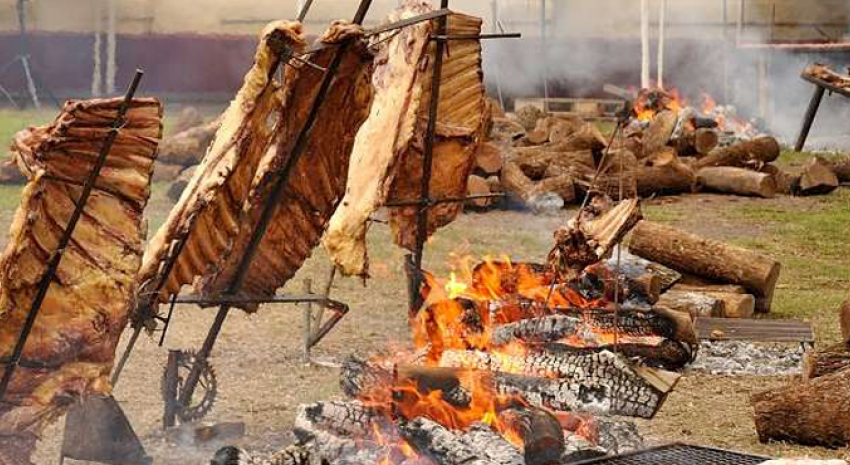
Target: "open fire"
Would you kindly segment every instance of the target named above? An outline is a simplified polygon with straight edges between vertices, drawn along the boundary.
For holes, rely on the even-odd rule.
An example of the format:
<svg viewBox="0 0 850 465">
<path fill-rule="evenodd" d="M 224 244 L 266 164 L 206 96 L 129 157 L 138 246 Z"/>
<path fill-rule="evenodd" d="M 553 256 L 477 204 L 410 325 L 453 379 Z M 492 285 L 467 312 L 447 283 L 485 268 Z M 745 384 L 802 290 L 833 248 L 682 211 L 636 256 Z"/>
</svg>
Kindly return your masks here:
<svg viewBox="0 0 850 465">
<path fill-rule="evenodd" d="M 739 116 L 734 106 L 719 105 L 716 99 L 704 91 L 695 102 L 691 102 L 681 94 L 677 87 L 657 88 L 644 89 L 637 93 L 631 113 L 634 125 L 638 128 L 644 129 L 660 112 L 670 111 L 679 117 L 680 125 L 685 125 L 676 132 L 692 132 L 702 128 L 708 128 L 715 129 L 726 136 L 720 139 L 728 144 L 757 137 L 761 132 L 754 123 Z"/>
<path fill-rule="evenodd" d="M 412 350 L 370 359 L 351 357 L 341 369 L 341 386 L 349 401 L 322 402 L 302 407 L 295 426 L 301 440 L 333 463 L 430 464 L 534 464 L 565 463 L 569 455 L 589 450 L 619 452 L 620 444 L 640 444 L 635 429 L 605 418 L 610 415 L 652 418 L 678 380 L 677 371 L 692 361 L 697 343 L 688 319 L 653 309 L 640 293 L 640 287 L 617 281 L 615 271 L 603 260 L 640 214 L 636 201 L 618 204 L 592 202 L 579 218 L 555 235 L 558 243 L 546 264 L 516 263 L 505 257 L 474 264 L 472 258 L 461 259 L 446 278 L 423 271 L 422 306 L 410 319 L 414 342 Z M 562 257 L 585 256 L 581 271 L 558 269 Z M 572 250 L 578 242 L 585 244 L 580 254 Z"/>
</svg>

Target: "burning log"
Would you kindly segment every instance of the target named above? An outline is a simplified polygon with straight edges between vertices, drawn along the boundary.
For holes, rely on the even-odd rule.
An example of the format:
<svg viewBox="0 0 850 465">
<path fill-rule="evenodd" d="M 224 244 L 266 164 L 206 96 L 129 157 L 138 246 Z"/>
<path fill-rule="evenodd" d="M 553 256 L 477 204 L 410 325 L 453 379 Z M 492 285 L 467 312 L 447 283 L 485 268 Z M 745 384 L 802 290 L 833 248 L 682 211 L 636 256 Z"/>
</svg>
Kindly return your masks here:
<svg viewBox="0 0 850 465">
<path fill-rule="evenodd" d="M 386 454 L 386 446 L 381 445 L 367 439 L 376 429 L 390 431 L 394 428 L 387 424 L 388 413 L 376 407 L 368 406 L 358 401 L 330 401 L 300 406 L 294 423 L 294 432 L 300 443 L 314 452 L 316 456 L 334 464 L 341 463 L 354 465 L 361 463 L 378 463 Z"/>
<path fill-rule="evenodd" d="M 850 443 L 850 369 L 846 369 L 807 381 L 796 381 L 782 388 L 754 394 L 751 398 L 756 428 L 759 438 L 763 443 L 771 440 L 788 441 L 805 445 L 833 447 L 842 447 Z"/>
<path fill-rule="evenodd" d="M 710 167 L 701 169 L 697 173 L 697 181 L 699 186 L 713 191 L 748 196 L 771 198 L 775 197 L 777 191 L 776 180 L 771 174 L 761 173 L 741 168 L 729 167 Z"/>
<path fill-rule="evenodd" d="M 440 361 L 441 366 L 490 371 L 494 373 L 493 381 L 500 393 L 520 396 L 532 404 L 560 411 L 591 410 L 601 413 L 625 415 L 651 418 L 657 412 L 666 396 L 674 387 L 679 375 L 673 373 L 646 367 L 633 367 L 621 356 L 605 350 L 563 348 L 558 354 L 533 351 L 524 356 L 493 354 L 477 351 L 445 351 Z"/>
<path fill-rule="evenodd" d="M 546 465 L 558 463 L 565 451 L 564 432 L 558 419 L 551 413 L 543 409 L 529 406 L 516 406 L 500 411 L 498 415 L 500 427 L 516 435 L 522 440 L 524 460 L 525 465 Z"/>
<path fill-rule="evenodd" d="M 690 292 L 669 291 L 661 296 L 655 307 L 659 307 L 688 314 L 693 318 L 702 317 L 720 317 L 722 312 L 722 302 L 718 299 L 707 295 Z"/>
<path fill-rule="evenodd" d="M 402 437 L 421 454 L 429 458 L 439 465 L 525 465 L 524 459 L 518 450 L 498 434 L 494 432 L 486 425 L 475 425 L 467 432 L 456 434 L 437 423 L 423 417 L 419 417 L 411 421 L 405 422 L 399 428 Z"/>
<path fill-rule="evenodd" d="M 562 281 L 567 282 L 574 281 L 585 268 L 604 259 L 611 251 L 642 217 L 639 201 L 635 199 L 623 200 L 613 208 L 598 196 L 589 206 L 584 209 L 564 227 L 555 232 L 555 246 L 549 255 L 549 262 L 562 277 Z"/>
<path fill-rule="evenodd" d="M 811 351 L 806 353 L 803 358 L 802 372 L 806 379 L 814 379 L 834 373 L 850 367 L 850 345 L 842 342 L 819 351 Z"/>
<path fill-rule="evenodd" d="M 672 227 L 643 220 L 635 227 L 630 244 L 631 253 L 660 263 L 675 269 L 727 283 L 743 285 L 756 296 L 756 311 L 764 313 L 769 312 L 774 291 L 781 267 L 780 263 L 767 256 L 744 249 L 694 235 Z"/>
<path fill-rule="evenodd" d="M 804 165 L 802 174 L 798 184 L 796 193 L 804 196 L 828 194 L 839 187 L 839 180 L 827 162 L 820 157 L 813 157 Z"/>
<path fill-rule="evenodd" d="M 742 142 L 726 147 L 715 149 L 703 158 L 697 161 L 694 165 L 694 169 L 699 170 L 703 168 L 721 166 L 742 167 L 751 167 L 758 168 L 767 163 L 773 162 L 779 157 L 781 149 L 777 141 L 774 137 L 765 136 Z"/>
</svg>

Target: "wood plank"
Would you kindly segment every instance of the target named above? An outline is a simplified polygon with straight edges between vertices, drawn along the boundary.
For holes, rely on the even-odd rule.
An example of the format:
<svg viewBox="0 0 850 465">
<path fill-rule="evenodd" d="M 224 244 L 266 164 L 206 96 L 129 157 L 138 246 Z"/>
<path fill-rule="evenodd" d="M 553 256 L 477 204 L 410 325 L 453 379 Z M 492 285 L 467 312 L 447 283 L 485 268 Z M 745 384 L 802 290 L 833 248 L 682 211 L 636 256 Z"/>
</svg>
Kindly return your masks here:
<svg viewBox="0 0 850 465">
<path fill-rule="evenodd" d="M 699 338 L 703 340 L 745 340 L 779 342 L 814 342 L 814 331 L 811 323 L 794 320 L 749 320 L 741 319 L 733 320 L 718 318 L 697 318 L 695 322 L 695 329 Z"/>
</svg>

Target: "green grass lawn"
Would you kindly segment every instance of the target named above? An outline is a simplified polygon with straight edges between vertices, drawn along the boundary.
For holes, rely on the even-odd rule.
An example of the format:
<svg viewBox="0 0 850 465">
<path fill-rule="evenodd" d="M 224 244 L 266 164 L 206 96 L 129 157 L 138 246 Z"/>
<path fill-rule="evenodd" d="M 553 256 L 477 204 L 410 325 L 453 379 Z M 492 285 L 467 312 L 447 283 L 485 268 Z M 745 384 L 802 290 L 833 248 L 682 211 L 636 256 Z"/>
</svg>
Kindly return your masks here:
<svg viewBox="0 0 850 465">
<path fill-rule="evenodd" d="M 28 110 L 20 111 L 5 109 L 0 109 L 0 159 L 4 158 L 11 155 L 11 151 L 9 147 L 15 133 L 29 126 L 47 124 L 59 113 L 53 108 L 38 110 Z"/>
</svg>

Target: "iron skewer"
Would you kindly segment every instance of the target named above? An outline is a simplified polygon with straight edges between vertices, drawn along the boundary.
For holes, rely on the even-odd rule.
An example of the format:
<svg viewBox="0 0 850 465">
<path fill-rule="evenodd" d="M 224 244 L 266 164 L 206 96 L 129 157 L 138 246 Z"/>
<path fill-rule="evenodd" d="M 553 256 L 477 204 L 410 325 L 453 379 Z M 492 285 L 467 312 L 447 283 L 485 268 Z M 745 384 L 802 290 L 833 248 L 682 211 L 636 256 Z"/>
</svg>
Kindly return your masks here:
<svg viewBox="0 0 850 465">
<path fill-rule="evenodd" d="M 7 389 L 15 370 L 19 366 L 25 345 L 33 328 L 49 288 L 55 277 L 64 254 L 67 248 L 96 182 L 118 135 L 125 122 L 125 117 L 143 75 L 143 71 L 137 70 L 133 79 L 118 110 L 117 115 L 99 153 L 98 159 L 87 179 L 79 198 L 76 202 L 75 208 L 59 241 L 55 250 L 49 260 L 47 269 L 41 279 L 36 293 L 16 344 L 0 384 L 0 402 L 4 398 Z"/>
</svg>

